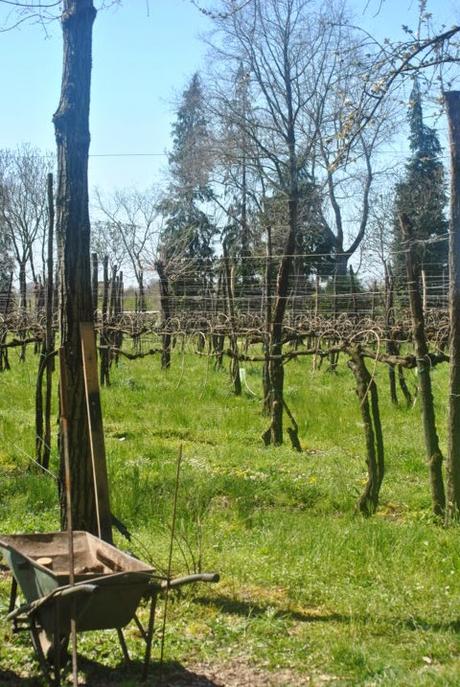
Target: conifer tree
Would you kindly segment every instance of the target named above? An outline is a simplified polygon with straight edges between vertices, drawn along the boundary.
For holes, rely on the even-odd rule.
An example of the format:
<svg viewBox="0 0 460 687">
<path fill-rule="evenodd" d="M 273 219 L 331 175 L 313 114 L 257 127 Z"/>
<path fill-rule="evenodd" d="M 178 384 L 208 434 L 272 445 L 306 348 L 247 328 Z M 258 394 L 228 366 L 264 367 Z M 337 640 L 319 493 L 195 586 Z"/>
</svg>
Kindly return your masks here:
<svg viewBox="0 0 460 687">
<path fill-rule="evenodd" d="M 204 98 L 200 77 L 196 72 L 183 94 L 172 129 L 173 148 L 169 158 L 169 168 L 171 180 L 167 194 L 161 203 L 161 209 L 165 218 L 165 227 L 161 236 L 161 249 L 162 257 L 169 266 L 169 274 L 175 284 L 176 294 L 186 296 L 195 295 L 210 284 L 212 273 L 213 240 L 215 228 L 206 211 L 206 203 L 212 199 L 212 193 L 209 182 L 209 174 L 211 163 L 208 126 L 204 112 Z"/>
<path fill-rule="evenodd" d="M 227 220 L 222 232 L 222 239 L 236 267 L 236 291 L 244 295 L 258 280 L 254 255 L 260 247 L 260 233 L 257 229 L 256 215 L 256 206 L 254 200 L 254 191 L 257 184 L 253 174 L 256 164 L 249 134 L 253 119 L 248 73 L 241 61 L 234 77 L 234 92 L 223 112 L 220 123 L 220 153 Z"/>
<path fill-rule="evenodd" d="M 415 252 L 418 258 L 418 270 L 425 270 L 428 286 L 435 283 L 440 277 L 447 263 L 448 249 L 447 235 L 448 225 L 445 215 L 445 209 L 447 200 L 443 165 L 441 159 L 441 147 L 436 130 L 426 125 L 423 119 L 422 101 L 419 84 L 416 79 L 410 96 L 408 117 L 410 128 L 409 142 L 412 154 L 406 165 L 405 179 L 396 186 L 394 231 L 394 270 L 396 274 L 404 274 L 404 254 L 402 250 L 399 217 L 401 213 L 407 214 L 413 224 L 414 239 L 417 243 Z"/>
</svg>

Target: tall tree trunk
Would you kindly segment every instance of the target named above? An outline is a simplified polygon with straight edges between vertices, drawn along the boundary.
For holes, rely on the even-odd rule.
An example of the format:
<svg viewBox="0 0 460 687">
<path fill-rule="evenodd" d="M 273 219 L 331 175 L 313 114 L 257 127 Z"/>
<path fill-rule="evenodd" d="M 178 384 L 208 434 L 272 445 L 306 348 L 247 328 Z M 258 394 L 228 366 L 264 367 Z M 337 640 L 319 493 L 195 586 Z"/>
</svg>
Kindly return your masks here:
<svg viewBox="0 0 460 687">
<path fill-rule="evenodd" d="M 344 279 L 347 275 L 348 269 L 348 262 L 351 256 L 347 253 L 345 253 L 343 247 L 339 246 L 337 249 L 337 254 L 335 258 L 335 266 L 334 273 L 338 278 L 339 286 L 346 280 Z"/>
<path fill-rule="evenodd" d="M 84 383 L 80 334 L 80 322 L 93 322 L 90 261 L 90 227 L 88 205 L 88 182 L 87 173 L 90 138 L 89 118 L 92 44 L 92 28 L 96 13 L 92 0 L 64 0 L 61 19 L 63 34 L 64 55 L 60 102 L 53 119 L 56 137 L 58 172 L 56 206 L 57 231 L 60 261 L 60 327 L 67 384 L 65 391 L 68 419 L 68 438 L 71 480 L 72 519 L 74 528 L 97 533 L 97 518 Z M 101 533 L 106 540 L 111 540 L 111 517 L 108 503 L 100 503 Z M 63 440 L 60 444 L 61 460 L 61 525 L 66 526 L 65 491 L 62 486 L 64 471 Z"/>
<path fill-rule="evenodd" d="M 412 227 L 410 219 L 407 215 L 400 215 L 399 219 L 403 238 L 406 243 L 406 265 L 407 281 L 412 319 L 413 334 L 416 352 L 420 391 L 426 453 L 429 466 L 432 497 L 432 506 L 434 514 L 439 515 L 444 514 L 445 506 L 445 494 L 442 467 L 443 457 L 439 445 L 436 423 L 431 381 L 431 365 L 428 347 L 426 340 L 422 300 L 418 284 L 418 271 L 416 266 L 412 236 Z"/>
<path fill-rule="evenodd" d="M 289 285 L 289 276 L 292 264 L 295 245 L 298 203 L 296 182 L 294 182 L 289 201 L 289 231 L 277 278 L 277 286 L 270 340 L 270 356 L 269 371 L 272 399 L 271 412 L 270 441 L 274 446 L 283 444 L 284 368 L 282 357 L 282 344 L 283 322 L 286 308 Z"/>
<path fill-rule="evenodd" d="M 448 435 L 447 474 L 447 517 L 458 519 L 460 515 L 460 356 L 460 91 L 445 93 L 449 125 L 451 164 L 450 221 L 449 232 L 449 306 L 450 328 L 450 361 Z"/>
</svg>

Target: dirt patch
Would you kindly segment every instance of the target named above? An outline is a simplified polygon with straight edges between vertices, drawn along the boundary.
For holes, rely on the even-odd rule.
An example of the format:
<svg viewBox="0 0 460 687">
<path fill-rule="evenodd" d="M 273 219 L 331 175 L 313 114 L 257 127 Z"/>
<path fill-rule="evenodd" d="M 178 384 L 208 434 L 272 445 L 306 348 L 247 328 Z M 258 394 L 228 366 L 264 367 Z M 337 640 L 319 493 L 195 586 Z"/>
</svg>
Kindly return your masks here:
<svg viewBox="0 0 460 687">
<path fill-rule="evenodd" d="M 320 687 L 337 682 L 336 677 L 323 674 L 303 675 L 295 671 L 284 669 L 272 672 L 250 665 L 242 658 L 220 663 L 194 663 L 186 666 L 176 663 L 166 664 L 162 670 L 157 666 L 153 666 L 146 686 L 177 687 Z M 83 687 L 115 687 L 125 683 L 133 684 L 130 668 L 115 669 L 99 666 L 83 659 L 82 671 L 86 676 L 79 684 Z M 5 687 L 38 687 L 44 684 L 43 680 L 24 675 L 0 670 L 0 686 Z"/>
<path fill-rule="evenodd" d="M 244 659 L 237 659 L 220 664 L 214 663 L 210 664 L 204 663 L 188 665 L 187 670 L 188 675 L 171 674 L 165 683 L 166 687 L 290 687 L 319 686 L 333 683 L 337 679 L 333 676 L 321 675 L 305 676 L 289 669 L 284 669 L 272 672 L 249 665 Z"/>
</svg>

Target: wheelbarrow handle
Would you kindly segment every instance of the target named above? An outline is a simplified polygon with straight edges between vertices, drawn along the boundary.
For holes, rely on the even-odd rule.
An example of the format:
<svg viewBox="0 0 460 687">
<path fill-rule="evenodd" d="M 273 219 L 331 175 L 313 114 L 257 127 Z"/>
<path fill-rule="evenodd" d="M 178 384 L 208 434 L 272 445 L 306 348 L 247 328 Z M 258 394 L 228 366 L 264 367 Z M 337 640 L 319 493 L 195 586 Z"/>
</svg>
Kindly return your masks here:
<svg viewBox="0 0 460 687">
<path fill-rule="evenodd" d="M 11 621 L 22 615 L 30 615 L 34 613 L 45 604 L 57 598 L 67 598 L 84 593 L 88 594 L 93 592 L 97 589 L 97 585 L 85 584 L 81 585 L 60 587 L 57 588 L 47 595 L 27 604 L 22 605 L 7 615 L 7 620 Z"/>
<path fill-rule="evenodd" d="M 54 596 L 56 597 L 63 598 L 73 596 L 82 593 L 93 593 L 99 586 L 92 584 L 85 584 L 83 585 L 73 585 L 62 588 L 55 590 Z"/>
<path fill-rule="evenodd" d="M 166 580 L 161 583 L 161 587 L 163 590 L 182 586 L 182 585 L 200 581 L 203 582 L 208 582 L 215 583 L 219 581 L 220 577 L 218 573 L 198 573 L 176 578 L 171 580 L 170 581 Z"/>
</svg>

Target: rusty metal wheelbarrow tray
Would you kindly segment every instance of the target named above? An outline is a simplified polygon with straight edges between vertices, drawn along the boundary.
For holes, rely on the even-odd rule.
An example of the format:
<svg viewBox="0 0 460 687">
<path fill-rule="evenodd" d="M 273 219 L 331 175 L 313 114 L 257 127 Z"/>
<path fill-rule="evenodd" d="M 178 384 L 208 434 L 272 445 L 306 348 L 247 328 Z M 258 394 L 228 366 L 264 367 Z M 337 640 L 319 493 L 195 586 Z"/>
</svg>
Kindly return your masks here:
<svg viewBox="0 0 460 687">
<path fill-rule="evenodd" d="M 146 644 L 144 671 L 148 669 L 154 625 L 156 598 L 161 590 L 197 581 L 216 582 L 219 578 L 217 574 L 199 574 L 168 580 L 156 574 L 153 568 L 87 532 L 75 531 L 73 537 L 75 583 L 69 584 L 68 534 L 64 532 L 36 534 L 0 535 L 0 552 L 11 571 L 13 578 L 8 618 L 12 621 L 14 631 L 28 629 L 43 670 L 53 684 L 60 685 L 60 664 L 68 643 L 71 616 L 75 620 L 77 632 L 116 628 L 125 660 L 130 659 L 121 629 L 134 619 Z M 145 629 L 135 613 L 142 598 L 150 600 L 149 625 Z M 19 586 L 26 603 L 16 608 L 16 595 Z M 54 664 L 54 679 L 49 678 L 48 669 L 50 664 Z"/>
<path fill-rule="evenodd" d="M 65 532 L 39 534 L 0 536 L 0 550 L 27 602 L 23 610 L 30 606 L 30 612 L 40 619 L 40 626 L 51 632 L 54 621 L 52 607 L 59 598 L 61 630 L 66 632 L 70 626 L 70 611 L 73 599 L 77 599 L 77 631 L 124 627 L 132 619 L 142 597 L 152 584 L 152 576 L 156 575 L 152 567 L 124 553 L 89 533 L 76 531 L 73 535 L 75 563 L 75 586 L 69 587 L 68 536 Z M 49 565 L 43 565 L 44 558 L 50 561 Z"/>
</svg>

